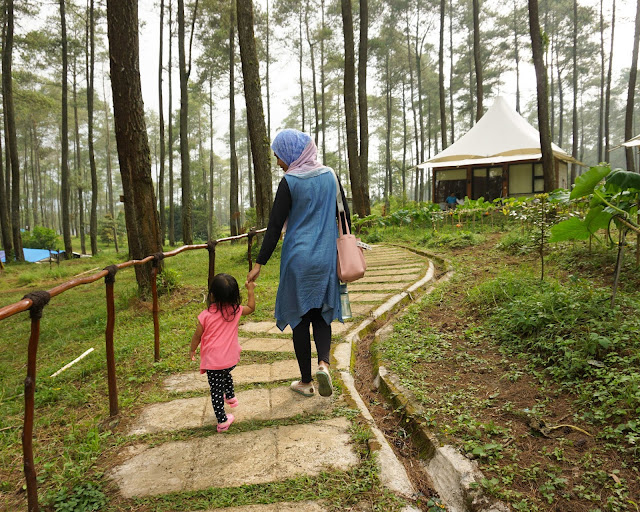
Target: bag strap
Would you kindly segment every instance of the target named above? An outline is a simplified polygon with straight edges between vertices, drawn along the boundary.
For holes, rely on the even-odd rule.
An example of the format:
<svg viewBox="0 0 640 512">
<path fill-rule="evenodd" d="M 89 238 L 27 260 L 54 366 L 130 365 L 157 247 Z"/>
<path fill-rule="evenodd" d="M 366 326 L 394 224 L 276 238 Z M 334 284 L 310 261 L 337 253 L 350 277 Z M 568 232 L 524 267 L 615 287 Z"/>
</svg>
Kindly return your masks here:
<svg viewBox="0 0 640 512">
<path fill-rule="evenodd" d="M 350 230 L 347 222 L 346 221 L 346 215 L 340 189 L 340 185 L 336 174 L 334 170 L 329 167 L 333 175 L 336 185 L 336 200 L 338 211 L 338 217 L 339 235 L 346 234 L 350 234 Z M 342 218 L 343 215 L 345 215 L 345 221 L 343 225 Z"/>
</svg>

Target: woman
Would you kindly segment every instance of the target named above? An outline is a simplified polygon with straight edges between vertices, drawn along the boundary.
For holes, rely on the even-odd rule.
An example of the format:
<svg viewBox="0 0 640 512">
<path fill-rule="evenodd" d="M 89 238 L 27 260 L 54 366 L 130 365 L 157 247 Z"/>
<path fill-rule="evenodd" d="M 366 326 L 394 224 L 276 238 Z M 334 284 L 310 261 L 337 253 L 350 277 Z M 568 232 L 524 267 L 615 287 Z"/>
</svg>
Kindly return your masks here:
<svg viewBox="0 0 640 512">
<path fill-rule="evenodd" d="M 289 324 L 293 331 L 293 343 L 302 379 L 291 384 L 291 389 L 304 396 L 313 396 L 315 392 L 311 371 L 311 349 L 309 326 L 313 326 L 313 333 L 318 355 L 318 370 L 316 374 L 319 395 L 330 396 L 333 392 L 329 370 L 331 334 L 331 322 L 335 319 L 342 321 L 336 263 L 337 254 L 336 243 L 337 236 L 336 178 L 333 171 L 317 161 L 317 148 L 310 136 L 297 130 L 285 129 L 276 136 L 271 146 L 277 159 L 277 163 L 285 172 L 277 191 L 263 243 L 255 265 L 248 275 L 248 282 L 257 279 L 262 265 L 266 264 L 276 246 L 282 230 L 286 222 L 286 231 L 281 254 L 280 280 L 276 298 L 275 315 L 277 327 L 282 331 Z M 340 184 L 347 221 L 350 226 L 350 217 L 344 192 Z"/>
</svg>

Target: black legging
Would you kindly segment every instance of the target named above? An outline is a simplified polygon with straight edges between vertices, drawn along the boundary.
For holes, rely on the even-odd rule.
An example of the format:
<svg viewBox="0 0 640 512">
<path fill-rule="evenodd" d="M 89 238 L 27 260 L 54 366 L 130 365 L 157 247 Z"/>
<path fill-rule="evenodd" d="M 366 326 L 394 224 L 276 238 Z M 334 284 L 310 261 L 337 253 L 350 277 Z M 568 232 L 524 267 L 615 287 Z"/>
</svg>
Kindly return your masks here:
<svg viewBox="0 0 640 512">
<path fill-rule="evenodd" d="M 321 314 L 321 308 L 315 308 L 310 310 L 302 316 L 300 323 L 293 330 L 293 344 L 303 383 L 308 383 L 312 381 L 311 362 L 311 347 L 309 326 L 312 325 L 314 338 L 318 355 L 318 362 L 323 361 L 329 363 L 331 338 L 331 326 L 325 322 Z"/>
<path fill-rule="evenodd" d="M 209 384 L 213 409 L 218 423 L 222 423 L 227 421 L 227 416 L 224 409 L 224 398 L 230 399 L 235 397 L 233 380 L 230 372 L 235 368 L 235 364 L 233 367 L 220 370 L 206 370 Z"/>
</svg>

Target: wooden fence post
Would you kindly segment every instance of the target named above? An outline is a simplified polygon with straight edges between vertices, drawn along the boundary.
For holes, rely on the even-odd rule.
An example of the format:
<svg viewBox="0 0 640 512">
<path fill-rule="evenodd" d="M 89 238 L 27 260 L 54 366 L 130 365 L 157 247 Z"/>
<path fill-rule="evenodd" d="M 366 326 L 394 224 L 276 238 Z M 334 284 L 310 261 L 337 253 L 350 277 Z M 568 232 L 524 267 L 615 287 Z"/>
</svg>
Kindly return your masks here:
<svg viewBox="0 0 640 512">
<path fill-rule="evenodd" d="M 253 239 L 256 235 L 256 231 L 254 230 L 250 230 L 248 234 L 248 257 L 249 273 L 251 270 L 253 265 L 252 262 L 252 247 Z"/>
<path fill-rule="evenodd" d="M 209 259 L 208 280 L 208 284 L 207 293 L 212 281 L 215 275 L 215 252 L 217 243 L 217 240 L 207 242 L 207 249 L 209 253 Z"/>
<path fill-rule="evenodd" d="M 157 288 L 157 278 L 159 265 L 164 257 L 164 253 L 160 252 L 155 254 L 152 264 L 152 283 L 151 283 L 153 303 L 152 311 L 154 327 L 154 361 L 158 362 L 160 359 L 159 322 L 159 318 L 158 316 L 159 310 Z"/>
<path fill-rule="evenodd" d="M 31 326 L 31 331 L 28 346 L 27 376 L 24 383 L 25 409 L 22 439 L 24 468 L 27 490 L 28 512 L 38 512 L 39 508 L 38 502 L 36 474 L 33 453 L 33 442 L 34 406 L 36 375 L 36 360 L 40 330 L 40 321 L 43 309 L 50 299 L 50 295 L 47 291 L 31 292 L 22 298 L 33 301 L 30 308 Z"/>
<path fill-rule="evenodd" d="M 105 276 L 107 311 L 107 322 L 105 335 L 108 381 L 109 402 L 110 416 L 112 417 L 118 415 L 118 405 L 117 386 L 115 368 L 114 343 L 113 343 L 115 319 L 114 292 L 115 275 L 118 269 L 117 265 L 112 265 L 105 268 L 109 273 Z"/>
</svg>

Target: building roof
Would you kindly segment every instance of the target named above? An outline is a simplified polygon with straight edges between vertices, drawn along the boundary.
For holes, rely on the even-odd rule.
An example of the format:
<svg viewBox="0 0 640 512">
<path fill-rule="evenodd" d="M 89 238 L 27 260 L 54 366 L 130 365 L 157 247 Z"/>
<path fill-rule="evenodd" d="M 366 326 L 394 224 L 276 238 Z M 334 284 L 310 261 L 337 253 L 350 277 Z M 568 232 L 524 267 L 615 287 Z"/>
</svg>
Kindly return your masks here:
<svg viewBox="0 0 640 512">
<path fill-rule="evenodd" d="M 539 132 L 509 105 L 506 99 L 499 96 L 478 122 L 463 136 L 453 144 L 419 166 L 420 167 L 459 167 L 485 164 L 489 165 L 515 161 L 532 161 L 541 159 Z M 579 163 L 557 145 L 552 143 L 552 149 L 555 157 L 565 161 Z"/>
<path fill-rule="evenodd" d="M 640 146 L 640 134 L 626 141 L 621 144 L 623 146 L 629 147 Z"/>
</svg>

